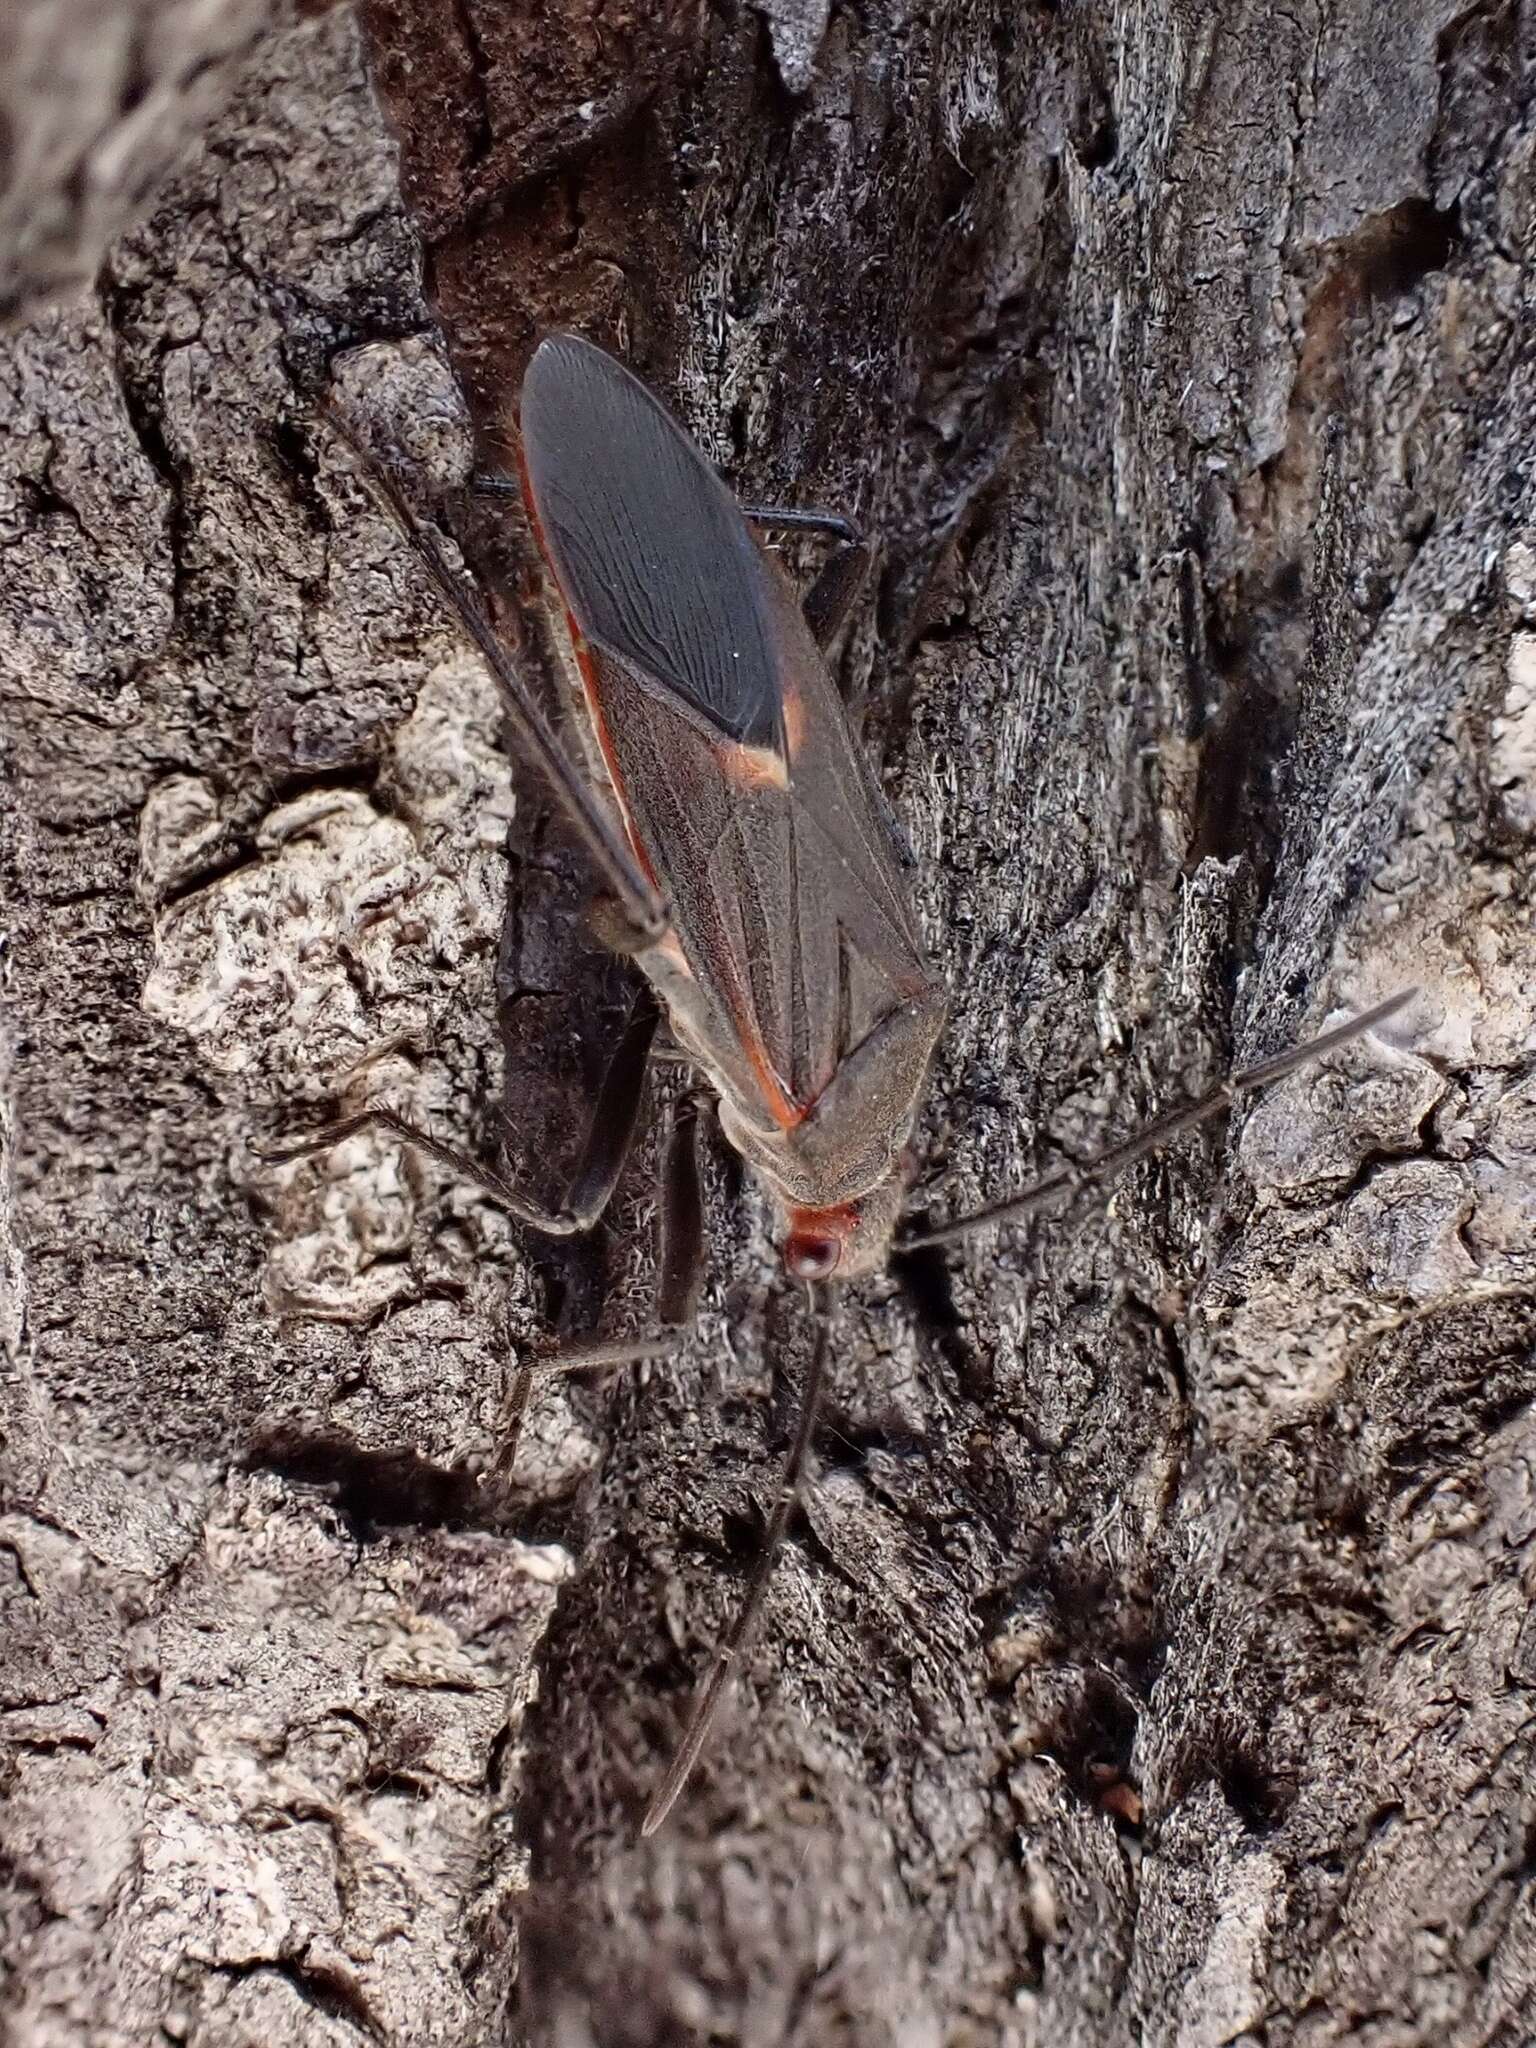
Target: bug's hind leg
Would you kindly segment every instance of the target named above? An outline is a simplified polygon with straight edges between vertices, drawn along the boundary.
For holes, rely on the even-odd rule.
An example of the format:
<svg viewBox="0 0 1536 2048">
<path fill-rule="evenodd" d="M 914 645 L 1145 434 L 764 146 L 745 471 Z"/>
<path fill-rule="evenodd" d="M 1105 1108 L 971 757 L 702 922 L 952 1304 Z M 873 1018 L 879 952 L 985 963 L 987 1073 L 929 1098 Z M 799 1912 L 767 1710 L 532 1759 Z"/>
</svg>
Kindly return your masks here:
<svg viewBox="0 0 1536 2048">
<path fill-rule="evenodd" d="M 325 1150 L 369 1128 L 389 1131 L 480 1189 L 525 1225 L 546 1236 L 567 1237 L 590 1231 L 605 1210 L 631 1148 L 642 1105 L 651 1044 L 660 1018 L 652 990 L 643 983 L 636 994 L 621 1038 L 603 1076 L 579 1161 L 563 1202 L 555 1209 L 542 1204 L 502 1173 L 441 1140 L 421 1126 L 386 1106 L 371 1107 L 282 1144 L 256 1150 L 268 1162 L 284 1162 Z"/>
</svg>

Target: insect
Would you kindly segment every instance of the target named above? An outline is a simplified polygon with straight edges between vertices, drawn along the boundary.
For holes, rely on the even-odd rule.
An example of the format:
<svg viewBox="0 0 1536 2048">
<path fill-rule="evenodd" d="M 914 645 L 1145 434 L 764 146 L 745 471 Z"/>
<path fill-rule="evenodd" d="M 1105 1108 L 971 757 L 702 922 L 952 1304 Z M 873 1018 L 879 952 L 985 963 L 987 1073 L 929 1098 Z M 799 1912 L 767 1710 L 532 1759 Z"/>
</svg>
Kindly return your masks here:
<svg viewBox="0 0 1536 2048">
<path fill-rule="evenodd" d="M 269 1154 L 287 1159 L 380 1125 L 478 1183 L 530 1227 L 563 1236 L 592 1227 L 611 1196 L 636 1127 L 659 1022 L 716 1107 L 722 1133 L 762 1181 L 781 1215 L 783 1268 L 806 1288 L 816 1331 L 797 1422 L 758 1559 L 734 1621 L 696 1695 L 682 1740 L 641 1825 L 648 1835 L 664 1821 L 695 1764 L 756 1625 L 803 1479 L 828 1360 L 835 1287 L 882 1267 L 895 1243 L 909 1176 L 907 1148 L 947 1009 L 947 991 L 923 950 L 880 795 L 854 739 L 826 657 L 865 569 L 866 549 L 836 514 L 742 509 L 692 441 L 630 371 L 585 339 L 553 333 L 534 352 L 521 389 L 519 479 L 482 478 L 487 493 L 523 499 L 522 561 L 532 577 L 520 651 L 569 693 L 584 757 L 568 757 L 524 680 L 519 660 L 386 469 L 343 430 L 444 599 L 499 681 L 514 740 L 542 771 L 586 845 L 602 885 L 599 918 L 610 943 L 635 957 L 646 982 L 600 1088 L 586 1144 L 562 1207 L 543 1210 L 502 1173 L 461 1155 L 388 1108 L 369 1108 Z M 943 1243 L 1106 1178 L 1237 1098 L 1372 1027 L 1408 1000 L 1407 991 L 1306 1044 L 1249 1069 L 1084 1164 L 1062 1168 L 989 1209 L 907 1237 L 905 1244 Z M 689 1097 L 666 1145 L 656 1321 L 668 1329 L 692 1319 L 702 1264 L 702 1228 L 693 1144 L 699 1099 Z M 803 603 L 753 527 L 821 530 L 837 544 Z M 555 1370 L 656 1354 L 666 1343 L 659 1338 L 591 1348 L 552 1361 Z"/>
</svg>

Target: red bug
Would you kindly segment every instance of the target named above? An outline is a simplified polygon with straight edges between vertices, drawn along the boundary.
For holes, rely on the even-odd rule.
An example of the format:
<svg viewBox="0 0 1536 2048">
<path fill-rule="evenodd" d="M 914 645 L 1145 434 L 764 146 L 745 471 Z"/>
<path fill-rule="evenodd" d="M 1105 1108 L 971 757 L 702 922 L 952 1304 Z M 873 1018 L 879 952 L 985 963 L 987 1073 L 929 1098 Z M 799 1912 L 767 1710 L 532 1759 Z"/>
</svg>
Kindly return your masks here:
<svg viewBox="0 0 1536 2048">
<path fill-rule="evenodd" d="M 892 1250 L 906 1189 L 905 1154 L 947 1008 L 947 993 L 922 948 L 881 802 L 825 660 L 863 569 L 864 551 L 846 521 L 822 513 L 744 512 L 690 439 L 631 372 L 586 340 L 558 333 L 541 342 L 524 377 L 519 421 L 521 490 L 546 596 L 529 614 L 528 652 L 564 676 L 585 742 L 585 762 L 568 759 L 491 622 L 384 469 L 363 458 L 441 593 L 502 684 L 512 734 L 541 768 L 586 843 L 608 896 L 603 919 L 615 946 L 634 955 L 648 982 L 602 1086 L 582 1159 L 560 1211 L 543 1211 L 501 1174 L 465 1158 L 388 1109 L 367 1110 L 282 1149 L 287 1158 L 379 1123 L 478 1182 L 532 1227 L 561 1235 L 590 1227 L 608 1202 L 628 1148 L 663 1012 L 678 1055 L 713 1091 L 723 1133 L 767 1187 L 783 1218 L 784 1268 L 808 1286 L 818 1329 L 798 1421 L 759 1558 L 737 1617 L 696 1697 L 685 1734 L 642 1823 L 647 1834 L 663 1822 L 695 1763 L 758 1617 L 802 1481 L 824 1376 L 834 1285 L 880 1268 Z M 1244 1072 L 1083 1165 L 1063 1168 L 983 1212 L 907 1237 L 907 1245 L 944 1242 L 1110 1175 L 1228 1103 L 1380 1022 L 1409 999 L 1408 990 L 1317 1039 Z M 691 1319 L 702 1252 L 688 1119 L 670 1144 L 657 1319 L 670 1327 Z M 828 531 L 841 543 L 803 604 L 748 522 Z M 660 1343 L 596 1347 L 555 1361 L 555 1369 L 655 1354 Z M 490 477 L 481 488 L 510 497 L 519 487 Z"/>
</svg>

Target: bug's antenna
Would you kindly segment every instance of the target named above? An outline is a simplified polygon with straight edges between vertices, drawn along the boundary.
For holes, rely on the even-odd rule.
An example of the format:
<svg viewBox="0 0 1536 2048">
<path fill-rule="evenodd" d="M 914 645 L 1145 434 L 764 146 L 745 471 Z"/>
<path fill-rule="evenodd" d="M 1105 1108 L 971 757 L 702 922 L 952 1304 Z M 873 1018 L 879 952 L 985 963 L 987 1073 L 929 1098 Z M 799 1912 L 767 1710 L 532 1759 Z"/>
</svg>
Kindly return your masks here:
<svg viewBox="0 0 1536 2048">
<path fill-rule="evenodd" d="M 1081 1162 L 1058 1168 L 1007 1199 L 951 1221 L 905 1235 L 896 1246 L 899 1251 L 956 1241 L 981 1229 L 1021 1217 L 1059 1196 L 1109 1179 L 1186 1131 L 1248 1094 L 1364 1034 L 1403 1008 L 1419 994 L 1417 987 L 1404 988 L 1382 1002 L 1302 1044 L 1235 1073 L 1206 1094 L 1157 1118 L 1127 1139 Z"/>
<path fill-rule="evenodd" d="M 798 1498 L 822 1395 L 832 1327 L 832 1290 L 825 1285 L 813 1284 L 808 1289 L 816 1329 L 811 1362 L 802 1393 L 794 1438 L 785 1462 L 776 1499 L 745 1596 L 732 1625 L 696 1695 L 686 1729 L 662 1783 L 652 1799 L 641 1826 L 641 1837 L 648 1837 L 661 1827 L 682 1791 L 703 1750 L 740 1659 L 748 1647 L 761 1614 L 773 1569 Z"/>
</svg>

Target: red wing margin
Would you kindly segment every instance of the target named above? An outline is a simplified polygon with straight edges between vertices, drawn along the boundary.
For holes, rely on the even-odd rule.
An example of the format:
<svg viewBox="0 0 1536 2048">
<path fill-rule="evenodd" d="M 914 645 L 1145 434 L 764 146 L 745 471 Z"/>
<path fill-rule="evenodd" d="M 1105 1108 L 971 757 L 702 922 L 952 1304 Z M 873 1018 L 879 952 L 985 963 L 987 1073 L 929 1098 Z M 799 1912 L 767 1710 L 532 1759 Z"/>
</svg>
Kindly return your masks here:
<svg viewBox="0 0 1536 2048">
<path fill-rule="evenodd" d="M 769 605 L 762 557 L 732 496 L 699 452 L 642 384 L 602 349 L 563 333 L 541 342 L 523 380 L 520 418 L 524 466 L 540 537 L 567 605 L 583 636 L 677 699 L 720 738 L 746 746 L 783 751 L 783 725 L 779 679 L 768 634 Z"/>
</svg>

